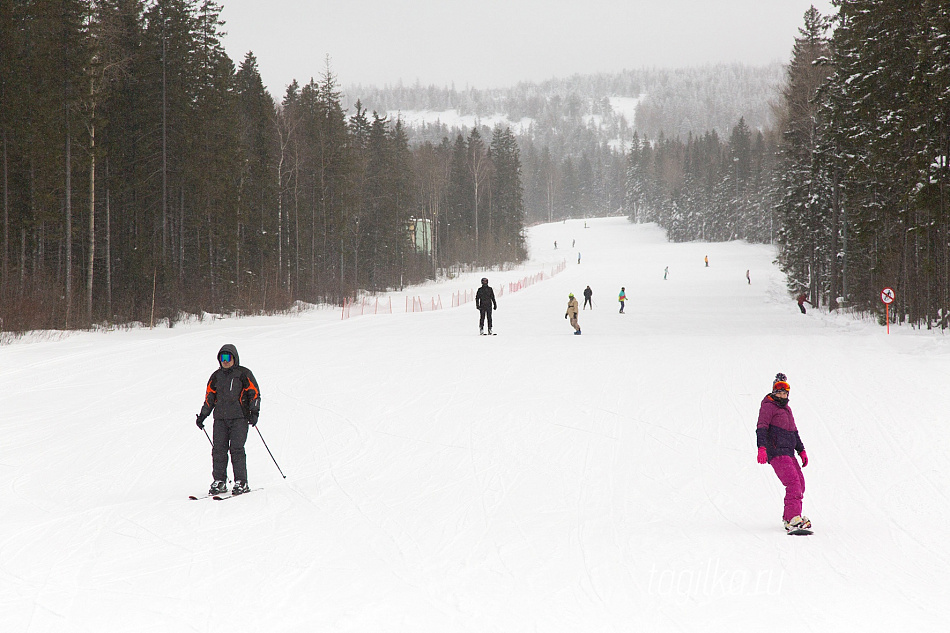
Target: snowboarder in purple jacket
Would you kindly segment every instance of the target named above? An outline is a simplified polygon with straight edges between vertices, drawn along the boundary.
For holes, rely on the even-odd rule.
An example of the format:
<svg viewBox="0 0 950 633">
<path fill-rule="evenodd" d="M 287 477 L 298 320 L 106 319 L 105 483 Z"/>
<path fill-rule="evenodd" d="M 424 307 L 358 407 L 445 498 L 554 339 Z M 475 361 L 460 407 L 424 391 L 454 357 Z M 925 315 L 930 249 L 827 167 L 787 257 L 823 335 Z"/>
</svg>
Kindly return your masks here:
<svg viewBox="0 0 950 633">
<path fill-rule="evenodd" d="M 793 413 L 788 403 L 790 386 L 784 373 L 778 373 L 773 382 L 772 391 L 764 397 L 761 403 L 756 428 L 756 435 L 758 450 L 758 464 L 770 464 L 778 477 L 786 489 L 784 504 L 783 522 L 787 531 L 810 528 L 811 524 L 807 517 L 802 515 L 802 501 L 805 488 L 805 482 L 801 468 L 795 456 L 796 451 L 801 458 L 803 468 L 808 465 L 808 457 L 796 426 Z"/>
</svg>

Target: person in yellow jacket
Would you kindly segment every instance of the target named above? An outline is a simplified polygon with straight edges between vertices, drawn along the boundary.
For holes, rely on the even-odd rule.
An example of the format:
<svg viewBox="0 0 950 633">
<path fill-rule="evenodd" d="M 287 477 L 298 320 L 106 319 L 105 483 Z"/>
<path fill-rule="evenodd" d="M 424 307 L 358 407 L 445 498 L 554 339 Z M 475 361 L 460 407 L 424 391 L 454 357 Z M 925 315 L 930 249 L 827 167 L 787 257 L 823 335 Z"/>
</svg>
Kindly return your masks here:
<svg viewBox="0 0 950 633">
<path fill-rule="evenodd" d="M 581 335 L 581 329 L 578 322 L 579 307 L 578 302 L 572 292 L 569 295 L 569 300 L 566 313 L 565 314 L 565 319 L 570 319 L 570 324 L 575 330 L 574 335 Z"/>
</svg>

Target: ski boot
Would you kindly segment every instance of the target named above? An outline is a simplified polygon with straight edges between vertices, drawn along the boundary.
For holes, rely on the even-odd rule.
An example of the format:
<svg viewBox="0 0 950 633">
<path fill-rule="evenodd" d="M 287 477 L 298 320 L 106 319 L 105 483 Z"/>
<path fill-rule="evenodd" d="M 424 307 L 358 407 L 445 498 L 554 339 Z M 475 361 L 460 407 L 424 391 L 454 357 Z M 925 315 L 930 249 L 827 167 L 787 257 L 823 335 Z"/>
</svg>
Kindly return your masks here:
<svg viewBox="0 0 950 633">
<path fill-rule="evenodd" d="M 236 480 L 232 489 L 231 494 L 236 496 L 250 491 L 249 485 L 246 481 Z"/>
<path fill-rule="evenodd" d="M 218 495 L 227 493 L 227 485 L 226 481 L 216 480 L 212 484 L 209 490 L 209 495 Z"/>
</svg>

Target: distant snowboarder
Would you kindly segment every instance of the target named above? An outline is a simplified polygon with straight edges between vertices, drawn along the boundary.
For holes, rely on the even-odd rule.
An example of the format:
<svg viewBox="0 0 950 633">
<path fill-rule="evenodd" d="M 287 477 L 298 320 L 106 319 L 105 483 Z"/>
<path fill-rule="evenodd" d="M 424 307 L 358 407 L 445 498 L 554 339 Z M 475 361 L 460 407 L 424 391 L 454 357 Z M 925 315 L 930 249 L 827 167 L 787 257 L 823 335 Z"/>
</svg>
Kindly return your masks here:
<svg viewBox="0 0 950 633">
<path fill-rule="evenodd" d="M 581 335 L 581 329 L 579 325 L 578 318 L 579 311 L 578 310 L 578 303 L 573 293 L 569 293 L 569 300 L 566 313 L 565 314 L 565 319 L 570 319 L 570 324 L 575 330 L 574 335 Z"/>
<path fill-rule="evenodd" d="M 778 373 L 773 382 L 772 391 L 764 397 L 761 403 L 756 428 L 756 439 L 758 450 L 757 460 L 759 464 L 770 464 L 785 488 L 783 524 L 788 533 L 804 533 L 811 528 L 811 521 L 802 514 L 802 501 L 805 488 L 805 482 L 801 468 L 795 458 L 795 451 L 800 455 L 802 468 L 808 466 L 808 457 L 796 426 L 793 414 L 788 402 L 790 386 L 784 373 Z"/>
<path fill-rule="evenodd" d="M 669 268 L 667 265 L 664 270 L 664 274 L 663 279 L 666 280 L 667 280 Z"/>
<path fill-rule="evenodd" d="M 488 335 L 492 335 L 492 310 L 497 308 L 497 304 L 493 290 L 488 284 L 488 278 L 481 278 L 481 286 L 476 293 L 475 298 L 476 307 L 479 311 L 480 315 L 479 322 L 479 330 L 480 334 L 485 334 L 484 329 L 485 322 L 487 317 Z"/>
<path fill-rule="evenodd" d="M 584 310 L 589 304 L 592 309 L 592 290 L 589 285 L 585 289 L 583 293 L 584 297 L 584 301 L 583 308 Z"/>
<path fill-rule="evenodd" d="M 749 271 L 747 268 L 746 275 L 747 281 L 750 286 L 751 284 L 750 269 Z"/>
<path fill-rule="evenodd" d="M 581 262 L 581 254 L 582 253 L 578 252 L 577 263 L 580 264 Z"/>
<path fill-rule="evenodd" d="M 620 304 L 620 308 L 619 313 L 624 314 L 625 303 L 627 299 L 625 292 L 625 288 L 622 287 L 620 292 L 618 298 Z"/>
<path fill-rule="evenodd" d="M 207 384 L 204 403 L 196 417 L 196 423 L 199 429 L 204 429 L 204 421 L 209 415 L 214 414 L 212 458 L 213 466 L 213 482 L 209 491 L 210 496 L 227 493 L 227 478 L 228 456 L 230 455 L 234 478 L 233 495 L 238 495 L 249 491 L 246 463 L 245 445 L 250 426 L 256 426 L 259 417 L 261 396 L 257 381 L 250 369 L 240 365 L 236 346 L 225 343 L 218 352 L 219 367 L 211 376 Z"/>
<path fill-rule="evenodd" d="M 708 255 L 704 257 L 705 265 L 705 267 L 709 267 L 709 260 Z"/>
<path fill-rule="evenodd" d="M 804 303 L 808 303 L 813 306 L 814 304 L 808 301 L 806 292 L 802 291 L 797 298 L 797 302 L 799 307 L 802 314 L 806 314 L 806 310 L 804 304 Z"/>
</svg>

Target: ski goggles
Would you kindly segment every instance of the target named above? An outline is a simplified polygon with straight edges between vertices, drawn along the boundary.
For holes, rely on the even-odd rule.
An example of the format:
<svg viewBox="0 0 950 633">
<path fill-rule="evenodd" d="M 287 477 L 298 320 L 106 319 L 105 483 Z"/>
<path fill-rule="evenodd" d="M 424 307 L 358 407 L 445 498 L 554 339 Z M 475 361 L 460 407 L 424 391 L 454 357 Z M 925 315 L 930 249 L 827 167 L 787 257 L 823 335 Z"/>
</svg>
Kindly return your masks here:
<svg viewBox="0 0 950 633">
<path fill-rule="evenodd" d="M 220 354 L 219 360 L 224 363 L 232 361 L 233 358 L 231 353 L 225 352 Z"/>
<path fill-rule="evenodd" d="M 788 383 L 783 381 L 778 381 L 773 384 L 773 392 L 780 392 L 778 391 L 790 392 L 790 387 Z"/>
</svg>

